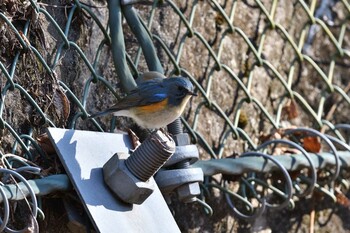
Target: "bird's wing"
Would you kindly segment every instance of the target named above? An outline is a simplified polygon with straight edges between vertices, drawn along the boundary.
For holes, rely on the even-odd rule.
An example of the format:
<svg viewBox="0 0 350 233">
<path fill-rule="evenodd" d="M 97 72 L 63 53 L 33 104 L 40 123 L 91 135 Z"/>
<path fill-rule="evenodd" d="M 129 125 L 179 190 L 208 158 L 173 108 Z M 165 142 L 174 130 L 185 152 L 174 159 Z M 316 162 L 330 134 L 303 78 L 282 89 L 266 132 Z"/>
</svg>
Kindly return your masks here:
<svg viewBox="0 0 350 233">
<path fill-rule="evenodd" d="M 160 102 L 166 99 L 168 96 L 166 92 L 166 88 L 163 85 L 159 80 L 151 80 L 153 81 L 142 82 L 137 88 L 132 91 L 128 95 L 113 106 L 101 112 L 90 115 L 89 118 L 93 118 L 122 110 L 124 110 L 139 106 L 145 106 Z"/>
<path fill-rule="evenodd" d="M 120 104 L 121 108 L 125 108 L 139 106 L 143 106 L 159 102 L 167 98 L 167 94 L 163 85 L 159 82 L 155 83 L 148 82 L 140 85 L 139 86 L 136 91 L 134 91 L 117 104 L 118 106 L 120 102 Z"/>
<path fill-rule="evenodd" d="M 168 96 L 163 85 L 161 83 L 157 82 L 158 83 L 152 83 L 148 82 L 142 84 L 138 86 L 138 88 L 133 91 L 127 96 L 121 100 L 115 105 L 110 108 L 113 108 L 113 111 L 119 111 L 117 110 L 127 109 L 138 106 L 144 106 L 160 102 L 167 98 Z"/>
<path fill-rule="evenodd" d="M 149 88 L 147 89 L 141 89 L 137 92 L 132 93 L 127 96 L 116 104 L 112 108 L 116 111 L 124 109 L 127 109 L 140 106 L 144 106 L 155 103 L 159 102 L 167 98 L 168 95 L 166 93 L 162 93 L 156 92 L 152 91 L 153 88 Z"/>
</svg>

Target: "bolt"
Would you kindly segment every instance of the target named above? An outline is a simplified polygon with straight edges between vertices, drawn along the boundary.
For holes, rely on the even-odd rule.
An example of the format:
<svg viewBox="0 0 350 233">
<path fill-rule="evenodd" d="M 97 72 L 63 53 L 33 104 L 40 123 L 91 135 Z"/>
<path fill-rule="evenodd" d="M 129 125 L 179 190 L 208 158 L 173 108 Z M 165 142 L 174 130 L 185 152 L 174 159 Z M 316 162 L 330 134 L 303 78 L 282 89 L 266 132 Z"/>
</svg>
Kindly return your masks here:
<svg viewBox="0 0 350 233">
<path fill-rule="evenodd" d="M 170 134 L 175 135 L 183 133 L 182 125 L 181 122 L 180 118 L 177 118 L 174 122 L 170 123 L 167 127 Z"/>
<path fill-rule="evenodd" d="M 133 153 L 125 162 L 128 169 L 138 178 L 143 181 L 146 181 L 156 173 L 162 166 L 171 156 L 175 151 L 175 143 L 173 139 L 168 135 L 163 133 L 162 131 L 158 130 L 150 135 Z"/>
<path fill-rule="evenodd" d="M 160 131 L 156 131 L 158 132 L 152 133 L 128 158 L 128 154 L 122 153 L 117 153 L 103 166 L 104 180 L 109 187 L 119 198 L 125 202 L 135 204 L 142 204 L 153 192 L 155 185 L 154 179 L 150 179 L 175 151 L 175 143 L 171 138 Z"/>
</svg>

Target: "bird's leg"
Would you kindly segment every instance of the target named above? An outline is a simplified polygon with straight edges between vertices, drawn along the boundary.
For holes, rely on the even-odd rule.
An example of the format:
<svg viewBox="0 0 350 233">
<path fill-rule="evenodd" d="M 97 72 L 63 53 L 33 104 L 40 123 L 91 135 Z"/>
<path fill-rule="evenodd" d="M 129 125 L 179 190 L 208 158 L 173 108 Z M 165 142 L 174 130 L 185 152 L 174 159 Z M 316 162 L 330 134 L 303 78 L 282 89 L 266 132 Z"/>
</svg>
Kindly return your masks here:
<svg viewBox="0 0 350 233">
<path fill-rule="evenodd" d="M 128 132 L 128 134 L 131 139 L 132 145 L 133 145 L 133 149 L 131 149 L 131 153 L 132 152 L 137 149 L 137 147 L 141 145 L 140 140 L 139 142 L 139 138 L 129 127 Z"/>
<path fill-rule="evenodd" d="M 165 134 L 167 133 L 165 127 L 163 127 L 159 128 L 160 131 Z"/>
<path fill-rule="evenodd" d="M 150 129 L 146 128 L 146 129 L 149 135 L 150 134 L 151 134 L 155 132 L 157 130 L 153 129 Z"/>
<path fill-rule="evenodd" d="M 158 129 L 163 133 L 168 136 L 172 136 L 172 134 L 167 131 L 166 127 L 162 127 Z"/>
</svg>

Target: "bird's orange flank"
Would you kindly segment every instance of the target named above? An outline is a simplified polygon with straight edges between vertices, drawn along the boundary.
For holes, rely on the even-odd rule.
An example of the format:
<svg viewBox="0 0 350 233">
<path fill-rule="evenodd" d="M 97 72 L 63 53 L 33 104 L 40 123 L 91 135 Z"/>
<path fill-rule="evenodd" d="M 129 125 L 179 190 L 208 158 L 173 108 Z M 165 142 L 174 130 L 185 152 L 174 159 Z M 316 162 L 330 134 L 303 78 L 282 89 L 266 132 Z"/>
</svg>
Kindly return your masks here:
<svg viewBox="0 0 350 233">
<path fill-rule="evenodd" d="M 159 102 L 153 104 L 142 106 L 137 107 L 137 110 L 141 112 L 147 113 L 148 112 L 154 112 L 163 110 L 167 105 L 168 103 L 168 98 L 165 99 Z"/>
</svg>

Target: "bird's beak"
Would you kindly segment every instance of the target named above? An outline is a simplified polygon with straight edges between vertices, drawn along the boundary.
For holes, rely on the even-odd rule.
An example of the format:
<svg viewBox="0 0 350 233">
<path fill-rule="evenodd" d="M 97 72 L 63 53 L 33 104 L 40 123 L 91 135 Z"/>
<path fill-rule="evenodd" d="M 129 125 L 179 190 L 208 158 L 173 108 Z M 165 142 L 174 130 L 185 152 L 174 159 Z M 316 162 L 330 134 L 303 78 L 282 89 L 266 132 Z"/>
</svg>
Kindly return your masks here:
<svg viewBox="0 0 350 233">
<path fill-rule="evenodd" d="M 197 96 L 199 95 L 193 92 L 188 90 L 188 95 Z"/>
</svg>

